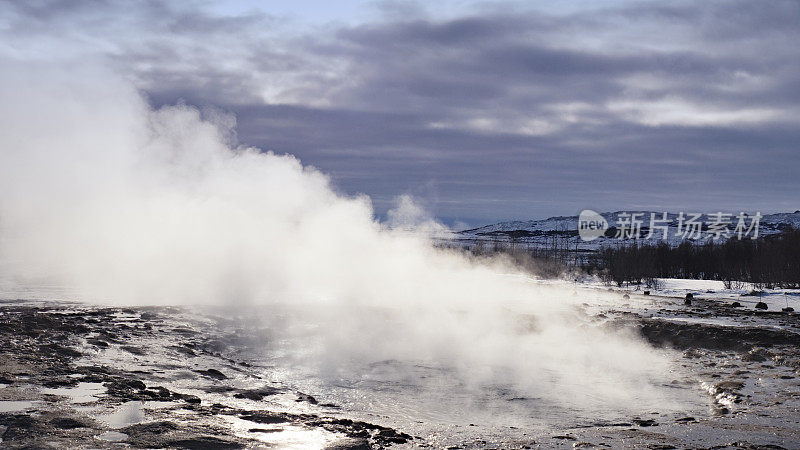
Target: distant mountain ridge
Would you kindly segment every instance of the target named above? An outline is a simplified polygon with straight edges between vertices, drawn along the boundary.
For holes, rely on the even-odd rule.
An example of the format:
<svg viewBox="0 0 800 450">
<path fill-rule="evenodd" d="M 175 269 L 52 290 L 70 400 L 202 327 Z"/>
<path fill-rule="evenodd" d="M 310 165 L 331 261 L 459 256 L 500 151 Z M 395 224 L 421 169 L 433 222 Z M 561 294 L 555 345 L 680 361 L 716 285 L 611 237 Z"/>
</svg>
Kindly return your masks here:
<svg viewBox="0 0 800 450">
<path fill-rule="evenodd" d="M 578 216 L 558 216 L 537 220 L 506 221 L 454 233 L 454 239 L 461 241 L 505 241 L 536 245 L 550 245 L 556 240 L 565 241 L 579 249 L 593 250 L 606 245 L 618 245 L 625 242 L 630 243 L 634 238 L 620 239 L 616 237 L 620 231 L 619 220 L 626 220 L 630 218 L 619 214 L 638 214 L 641 221 L 639 232 L 639 241 L 652 242 L 662 241 L 676 245 L 687 239 L 679 233 L 679 215 L 675 213 L 668 213 L 666 223 L 655 222 L 653 236 L 646 240 L 650 232 L 651 213 L 655 214 L 656 221 L 663 218 L 663 212 L 645 211 L 616 211 L 599 213 L 608 223 L 609 228 L 603 236 L 591 241 L 583 241 L 578 234 Z M 762 215 L 759 221 L 758 230 L 759 237 L 773 235 L 791 227 L 800 229 L 800 210 L 794 212 Z M 713 213 L 700 215 L 697 219 L 702 225 L 699 239 L 689 239 L 692 243 L 702 244 L 712 239 L 715 234 L 709 229 L 708 224 L 718 220 Z M 729 224 L 722 224 L 732 235 L 727 237 L 721 236 L 715 240 L 719 242 L 735 236 L 734 231 L 738 221 L 738 212 L 731 215 Z M 666 226 L 668 231 L 666 240 L 662 229 L 657 226 Z M 750 225 L 753 216 L 746 216 L 745 225 Z M 684 222 L 690 217 L 687 213 Z M 623 222 L 623 228 L 629 223 Z"/>
</svg>

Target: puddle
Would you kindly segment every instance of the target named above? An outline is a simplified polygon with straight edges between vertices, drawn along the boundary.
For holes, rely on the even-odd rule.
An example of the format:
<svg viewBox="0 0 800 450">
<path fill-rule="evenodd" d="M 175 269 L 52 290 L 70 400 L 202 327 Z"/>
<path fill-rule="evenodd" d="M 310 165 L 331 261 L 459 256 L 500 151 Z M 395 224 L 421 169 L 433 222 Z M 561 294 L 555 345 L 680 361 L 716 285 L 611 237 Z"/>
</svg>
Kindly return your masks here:
<svg viewBox="0 0 800 450">
<path fill-rule="evenodd" d="M 275 424 L 266 425 L 260 424 L 235 417 L 225 417 L 226 421 L 230 423 L 231 430 L 238 436 L 254 439 L 271 446 L 287 449 L 322 449 L 327 448 L 339 441 L 341 436 L 323 429 L 306 427 L 293 425 Z"/>
<path fill-rule="evenodd" d="M 174 405 L 174 402 L 154 401 L 129 401 L 121 405 L 111 413 L 99 415 L 96 418 L 112 428 L 121 428 L 143 422 L 146 418 L 146 409 L 156 409 Z"/>
<path fill-rule="evenodd" d="M 109 442 L 121 442 L 127 440 L 128 435 L 124 433 L 115 431 L 107 431 L 94 437 L 97 439 Z"/>
<path fill-rule="evenodd" d="M 326 448 L 338 441 L 341 437 L 325 430 L 314 428 L 308 428 L 297 426 L 286 426 L 281 431 L 271 430 L 267 433 L 251 432 L 251 436 L 263 442 L 283 448 L 288 449 L 321 449 Z M 263 427 L 256 426 L 252 429 L 258 429 Z"/>
<path fill-rule="evenodd" d="M 68 397 L 71 403 L 86 403 L 93 402 L 99 399 L 98 395 L 105 393 L 106 389 L 102 383 L 95 383 L 83 382 L 74 387 L 54 388 L 42 388 L 41 391 L 44 394 L 48 394 Z"/>
<path fill-rule="evenodd" d="M 144 402 L 140 401 L 132 401 L 123 404 L 112 413 L 104 415 L 98 417 L 98 419 L 104 422 L 113 428 L 120 428 L 142 422 L 145 418 L 145 414 L 143 408 Z"/>
<path fill-rule="evenodd" d="M 14 401 L 4 400 L 0 402 L 0 413 L 9 413 L 20 412 L 32 407 L 36 405 L 38 402 L 30 401 Z"/>
</svg>

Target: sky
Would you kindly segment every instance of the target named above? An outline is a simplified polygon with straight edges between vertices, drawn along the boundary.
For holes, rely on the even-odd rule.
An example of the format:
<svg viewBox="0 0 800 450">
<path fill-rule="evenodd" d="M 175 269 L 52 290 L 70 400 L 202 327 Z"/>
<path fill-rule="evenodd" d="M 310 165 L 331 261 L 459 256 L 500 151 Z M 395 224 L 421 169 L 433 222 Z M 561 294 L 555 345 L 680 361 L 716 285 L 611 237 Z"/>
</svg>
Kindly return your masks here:
<svg viewBox="0 0 800 450">
<path fill-rule="evenodd" d="M 607 1 L 539 2 L 271 1 L 55 1 L 0 2 L 0 51 L 6 58 L 77 63 L 98 57 L 132 81 L 154 107 L 181 103 L 236 118 L 238 143 L 280 153 L 289 153 L 328 174 L 337 190 L 347 195 L 369 194 L 378 215 L 383 217 L 399 195 L 410 194 L 445 223 L 471 227 L 499 221 L 575 214 L 582 210 L 727 211 L 772 212 L 800 210 L 800 1 L 718 1 L 688 2 Z"/>
</svg>

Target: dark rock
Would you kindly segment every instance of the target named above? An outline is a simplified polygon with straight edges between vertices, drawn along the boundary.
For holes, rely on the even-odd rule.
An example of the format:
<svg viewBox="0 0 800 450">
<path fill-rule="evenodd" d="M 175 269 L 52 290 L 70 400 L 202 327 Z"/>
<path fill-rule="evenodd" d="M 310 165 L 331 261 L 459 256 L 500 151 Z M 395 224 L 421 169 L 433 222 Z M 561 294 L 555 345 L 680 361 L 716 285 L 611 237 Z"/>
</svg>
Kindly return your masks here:
<svg viewBox="0 0 800 450">
<path fill-rule="evenodd" d="M 676 423 L 689 423 L 698 422 L 696 421 L 698 420 L 693 417 L 688 416 L 686 417 L 680 418 L 675 420 Z"/>
<path fill-rule="evenodd" d="M 202 370 L 198 370 L 194 371 L 196 372 L 207 377 L 219 380 L 227 379 L 228 377 L 218 370 L 216 369 L 210 368 L 212 369 Z"/>
<path fill-rule="evenodd" d="M 384 443 L 397 444 L 402 444 L 407 442 L 410 437 L 404 433 L 397 432 L 397 431 L 390 428 L 383 428 L 377 434 L 375 438 Z"/>
<path fill-rule="evenodd" d="M 170 448 L 193 449 L 233 449 L 244 448 L 243 444 L 232 438 L 207 435 L 207 430 L 200 427 L 194 427 L 190 425 L 180 426 L 172 421 L 158 421 L 154 422 L 137 424 L 120 429 L 120 431 L 128 435 L 127 443 L 134 447 L 145 448 Z"/>
<path fill-rule="evenodd" d="M 346 442 L 338 443 L 326 448 L 326 450 L 372 450 L 374 447 L 370 445 L 368 439 L 351 439 Z"/>
<path fill-rule="evenodd" d="M 767 360 L 772 358 L 773 355 L 769 352 L 762 348 L 754 348 L 747 353 L 747 354 L 742 357 L 742 361 L 749 362 L 763 362 Z"/>
<path fill-rule="evenodd" d="M 236 391 L 236 389 L 230 386 L 224 385 L 214 385 L 204 388 L 205 392 L 212 393 L 228 393 L 234 391 Z"/>
<path fill-rule="evenodd" d="M 176 327 L 171 330 L 172 333 L 184 335 L 192 335 L 197 334 L 197 331 L 188 328 L 182 327 Z"/>
<path fill-rule="evenodd" d="M 305 402 L 316 405 L 318 402 L 313 396 L 299 392 L 297 393 L 298 397 L 295 402 Z"/>
<path fill-rule="evenodd" d="M 559 435 L 555 436 L 552 436 L 553 439 L 566 440 L 574 441 L 577 440 L 574 436 L 568 435 Z"/>
<path fill-rule="evenodd" d="M 144 321 L 150 321 L 154 320 L 158 318 L 157 314 L 152 312 L 146 311 L 147 312 L 142 312 L 140 315 L 140 319 Z"/>
<path fill-rule="evenodd" d="M 172 396 L 171 392 L 167 389 L 161 386 L 157 386 L 143 391 L 141 392 L 143 396 L 147 396 L 153 399 L 158 400 L 169 400 Z"/>
<path fill-rule="evenodd" d="M 645 338 L 652 344 L 658 346 L 670 346 L 682 350 L 697 348 L 720 350 L 748 351 L 754 346 L 766 346 L 783 345 L 800 346 L 800 335 L 787 330 L 760 328 L 730 327 L 706 324 L 681 323 L 654 319 L 642 319 L 640 331 Z"/>
<path fill-rule="evenodd" d="M 265 397 L 275 395 L 281 392 L 281 390 L 276 388 L 268 387 L 261 387 L 263 388 L 248 390 L 243 390 L 235 394 L 234 397 L 236 398 L 253 400 L 254 401 L 260 401 Z"/>
<path fill-rule="evenodd" d="M 53 343 L 51 344 L 45 344 L 39 346 L 39 353 L 58 355 L 59 356 L 71 358 L 77 358 L 83 356 L 82 353 L 71 348 L 66 347 Z"/>
<path fill-rule="evenodd" d="M 109 396 L 129 400 L 142 400 L 140 401 L 156 400 L 167 401 L 173 398 L 173 394 L 166 388 L 159 386 L 148 388 L 143 382 L 133 379 L 118 379 L 105 383 Z M 176 398 L 180 398 L 179 394 Z"/>
<path fill-rule="evenodd" d="M 782 308 L 782 312 L 784 312 L 789 313 L 794 312 L 794 308 L 790 307 L 784 307 L 786 308 Z"/>
<path fill-rule="evenodd" d="M 198 436 L 194 437 L 172 440 L 167 441 L 164 446 L 170 448 L 176 448 L 196 450 L 213 450 L 236 449 L 245 448 L 241 443 L 212 436 Z"/>
<path fill-rule="evenodd" d="M 350 438 L 359 439 L 370 439 L 376 448 L 383 448 L 393 444 L 400 444 L 407 443 L 415 438 L 405 433 L 386 427 L 365 422 L 357 421 L 345 419 L 324 418 L 316 421 L 307 422 L 307 425 L 320 426 L 332 432 L 344 434 Z"/>
<path fill-rule="evenodd" d="M 598 427 L 628 427 L 632 426 L 632 424 L 628 422 L 596 422 L 591 424 L 591 426 Z"/>
<path fill-rule="evenodd" d="M 78 382 L 76 379 L 66 378 L 57 378 L 42 382 L 42 386 L 50 388 L 71 387 L 76 386 Z"/>
<path fill-rule="evenodd" d="M 139 380 L 131 379 L 119 379 L 105 383 L 107 391 L 110 395 L 125 397 L 132 395 L 136 392 L 146 389 L 146 385 Z"/>
<path fill-rule="evenodd" d="M 178 352 L 187 356 L 193 357 L 197 357 L 197 353 L 193 350 L 189 348 L 182 346 L 174 346 L 176 347 L 171 347 Z"/>
<path fill-rule="evenodd" d="M 127 345 L 119 347 L 122 349 L 132 354 L 140 356 L 143 356 L 147 354 L 145 350 L 139 347 Z"/>
<path fill-rule="evenodd" d="M 50 421 L 53 426 L 57 428 L 64 429 L 87 428 L 88 425 L 80 421 L 70 418 L 57 418 Z"/>
<path fill-rule="evenodd" d="M 744 387 L 744 383 L 740 381 L 724 381 L 717 383 L 714 387 L 716 392 L 734 392 Z"/>
<path fill-rule="evenodd" d="M 641 427 L 645 427 L 658 426 L 658 424 L 655 420 L 651 419 L 633 419 L 632 422 Z"/>
<path fill-rule="evenodd" d="M 643 290 L 643 295 L 649 296 L 650 295 L 650 291 L 649 290 L 645 290 L 644 292 Z"/>
<path fill-rule="evenodd" d="M 246 420 L 257 423 L 268 424 L 285 423 L 291 421 L 291 418 L 285 414 L 262 411 L 257 411 L 240 415 L 240 418 Z"/>
<path fill-rule="evenodd" d="M 4 443 L 19 440 L 37 436 L 37 431 L 41 428 L 41 422 L 36 418 L 26 414 L 16 414 L 12 415 L 0 415 L 0 424 L 7 427 L 2 437 Z"/>
<path fill-rule="evenodd" d="M 200 404 L 202 400 L 198 397 L 193 395 L 187 394 L 182 394 L 181 397 L 185 402 L 192 404 Z"/>
<path fill-rule="evenodd" d="M 173 422 L 167 421 L 158 421 L 154 422 L 144 423 L 132 425 L 119 430 L 131 436 L 143 434 L 162 434 L 177 430 L 179 429 L 179 426 Z"/>
<path fill-rule="evenodd" d="M 740 302 L 736 301 L 734 301 L 734 302 L 730 304 L 730 307 L 739 308 L 737 307 L 742 307 L 742 304 Z"/>
<path fill-rule="evenodd" d="M 109 347 L 109 343 L 105 341 L 100 339 L 94 338 L 91 339 L 87 339 L 87 343 L 98 347 L 105 348 Z"/>
<path fill-rule="evenodd" d="M 768 309 L 768 305 L 764 302 L 758 302 L 755 306 L 756 309 L 766 310 Z"/>
</svg>

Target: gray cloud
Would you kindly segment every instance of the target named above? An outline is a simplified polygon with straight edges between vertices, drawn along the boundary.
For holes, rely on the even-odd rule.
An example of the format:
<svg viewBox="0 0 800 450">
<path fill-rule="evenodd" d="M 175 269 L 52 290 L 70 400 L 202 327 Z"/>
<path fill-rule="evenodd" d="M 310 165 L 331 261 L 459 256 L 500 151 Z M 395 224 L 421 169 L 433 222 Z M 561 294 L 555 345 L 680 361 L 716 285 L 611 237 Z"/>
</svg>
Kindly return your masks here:
<svg viewBox="0 0 800 450">
<path fill-rule="evenodd" d="M 199 4 L 146 1 L 132 7 L 126 2 L 38 2 L 4 6 L 3 38 L 26 51 L 64 47 L 103 53 L 121 70 L 131 73 L 155 105 L 183 101 L 201 106 L 215 105 L 237 114 L 240 140 L 244 143 L 295 155 L 331 174 L 341 191 L 370 193 L 379 212 L 384 212 L 393 196 L 407 191 L 427 198 L 436 215 L 476 223 L 498 219 L 572 213 L 584 207 L 615 210 L 630 207 L 715 210 L 722 209 L 797 210 L 800 131 L 800 95 L 799 4 L 794 1 L 759 2 L 727 1 L 627 4 L 590 12 L 558 13 L 527 9 L 522 4 L 483 5 L 446 18 L 398 3 L 384 9 L 373 21 L 308 28 L 259 12 L 226 17 Z"/>
</svg>

